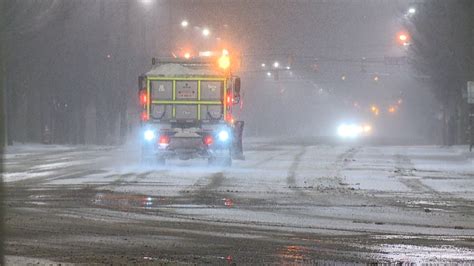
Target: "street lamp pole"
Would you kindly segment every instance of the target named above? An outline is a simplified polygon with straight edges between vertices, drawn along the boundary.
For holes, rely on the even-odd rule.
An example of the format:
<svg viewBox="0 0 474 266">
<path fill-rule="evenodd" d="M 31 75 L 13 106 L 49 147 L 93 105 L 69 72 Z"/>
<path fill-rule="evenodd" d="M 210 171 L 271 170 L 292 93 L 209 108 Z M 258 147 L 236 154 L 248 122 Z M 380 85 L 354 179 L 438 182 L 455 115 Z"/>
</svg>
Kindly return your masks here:
<svg viewBox="0 0 474 266">
<path fill-rule="evenodd" d="M 470 141 L 469 149 L 471 152 L 474 145 L 474 81 L 468 81 L 467 84 L 467 93 L 466 97 L 469 111 L 468 112 L 469 129 Z"/>
<path fill-rule="evenodd" d="M 0 101 L 2 105 L 1 107 L 0 122 L 0 126 L 1 130 L 0 135 L 0 147 L 2 147 L 2 153 L 4 148 L 7 144 L 6 127 L 7 126 L 6 119 L 7 119 L 6 114 L 7 109 L 6 108 L 6 100 L 5 71 L 6 73 L 5 64 L 5 51 L 4 53 L 5 45 L 4 43 L 5 39 L 5 34 L 6 30 L 4 27 L 5 23 L 5 16 L 4 8 L 5 5 L 3 1 L 0 1 L 0 12 L 1 10 L 0 17 Z"/>
<path fill-rule="evenodd" d="M 468 110 L 469 131 L 469 135 L 470 139 L 469 144 L 469 151 L 473 152 L 472 151 L 473 146 L 474 148 L 474 81 L 468 81 L 467 84 L 467 101 L 469 112 Z"/>
<path fill-rule="evenodd" d="M 5 6 L 4 1 L 0 1 L 0 102 L 2 105 L 2 111 L 0 115 L 0 173 L 3 172 L 3 153 L 6 146 L 6 129 L 5 131 L 6 123 L 6 114 L 5 83 L 4 84 L 5 76 L 5 67 L 4 46 L 5 34 L 6 30 L 4 25 L 6 25 L 5 21 Z M 3 178 L 4 177 L 0 176 L 0 265 L 4 265 L 4 217 L 5 219 L 3 205 L 4 199 Z"/>
</svg>

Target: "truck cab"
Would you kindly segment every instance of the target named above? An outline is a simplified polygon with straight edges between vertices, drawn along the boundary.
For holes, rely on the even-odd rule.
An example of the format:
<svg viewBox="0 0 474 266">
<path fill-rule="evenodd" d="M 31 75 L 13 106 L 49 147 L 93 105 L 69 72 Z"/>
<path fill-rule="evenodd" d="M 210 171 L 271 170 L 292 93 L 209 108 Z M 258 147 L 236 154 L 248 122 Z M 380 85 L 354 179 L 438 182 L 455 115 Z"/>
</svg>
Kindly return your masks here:
<svg viewBox="0 0 474 266">
<path fill-rule="evenodd" d="M 170 158 L 178 158 L 183 160 L 195 158 L 206 158 L 209 164 L 222 164 L 228 166 L 232 165 L 232 156 L 241 139 L 241 130 L 236 130 L 236 122 L 233 116 L 233 106 L 240 101 L 240 78 L 232 75 L 228 69 L 222 69 L 211 60 L 195 59 L 189 60 L 176 59 L 158 60 L 154 59 L 152 69 L 139 77 L 139 87 L 141 130 L 141 139 L 142 161 L 153 162 L 163 165 Z"/>
</svg>

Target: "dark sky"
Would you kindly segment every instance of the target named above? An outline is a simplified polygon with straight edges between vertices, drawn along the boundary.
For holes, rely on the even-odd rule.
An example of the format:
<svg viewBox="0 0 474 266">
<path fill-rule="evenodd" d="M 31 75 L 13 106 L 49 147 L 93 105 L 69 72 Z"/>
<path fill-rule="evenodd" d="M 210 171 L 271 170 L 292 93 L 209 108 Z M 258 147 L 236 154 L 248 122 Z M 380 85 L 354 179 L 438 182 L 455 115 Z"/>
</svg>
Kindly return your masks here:
<svg viewBox="0 0 474 266">
<path fill-rule="evenodd" d="M 406 1 L 386 1 L 382 0 L 364 1 L 360 0 L 349 1 L 345 0 L 321 1 L 225 1 L 206 0 L 202 1 L 173 1 L 172 15 L 174 21 L 183 18 L 188 18 L 191 24 L 199 26 L 206 25 L 214 29 L 217 35 L 231 32 L 233 39 L 245 54 L 293 53 L 313 55 L 323 55 L 353 57 L 367 57 L 393 54 L 394 35 L 397 31 L 397 23 L 403 12 L 409 6 Z"/>
<path fill-rule="evenodd" d="M 415 107 L 431 101 L 424 96 L 425 90 L 413 90 L 424 87 L 414 81 L 407 66 L 389 67 L 383 64 L 384 56 L 403 56 L 406 50 L 395 42 L 397 32 L 402 29 L 403 14 L 409 7 L 409 1 L 383 0 L 257 0 L 253 1 L 211 0 L 161 0 L 111 1 L 99 0 L 65 1 L 52 0 L 44 2 L 10 1 L 16 6 L 8 39 L 8 85 L 14 93 L 10 96 L 16 101 L 28 102 L 27 107 L 16 107 L 9 113 L 19 116 L 23 112 L 39 114 L 40 118 L 32 116 L 15 126 L 19 131 L 26 124 L 37 129 L 50 122 L 51 107 L 58 102 L 67 108 L 71 116 L 91 110 L 105 117 L 96 126 L 119 119 L 117 113 L 129 112 L 127 121 L 134 120 L 133 113 L 138 75 L 148 70 L 153 56 L 170 56 L 172 52 L 189 49 L 195 52 L 226 47 L 240 60 L 246 105 L 242 116 L 247 119 L 250 131 L 257 125 L 269 123 L 265 128 L 272 133 L 278 133 L 282 123 L 271 120 L 278 112 L 285 128 L 307 127 L 311 133 L 311 125 L 330 120 L 345 113 L 356 102 L 363 104 L 365 109 L 373 102 L 385 107 L 400 97 L 410 95 L 416 102 Z M 277 59 L 282 66 L 291 65 L 293 71 L 282 72 L 280 83 L 268 78 L 260 63 L 272 64 Z M 295 118 L 309 113 L 315 117 L 310 123 Z M 208 27 L 212 34 L 205 39 L 201 34 L 202 27 Z M 181 29 L 180 22 L 186 18 L 190 24 L 187 29 Z M 362 66 L 360 60 L 364 57 L 373 62 Z M 40 12 L 22 7 L 33 4 Z M 312 68 L 317 58 L 318 72 Z M 410 126 L 418 122 L 404 119 Z M 375 76 L 381 77 L 378 82 L 372 82 Z M 105 130 L 115 127 L 113 121 Z M 414 110 L 407 113 L 408 118 Z M 66 115 L 63 120 L 70 121 Z"/>
</svg>

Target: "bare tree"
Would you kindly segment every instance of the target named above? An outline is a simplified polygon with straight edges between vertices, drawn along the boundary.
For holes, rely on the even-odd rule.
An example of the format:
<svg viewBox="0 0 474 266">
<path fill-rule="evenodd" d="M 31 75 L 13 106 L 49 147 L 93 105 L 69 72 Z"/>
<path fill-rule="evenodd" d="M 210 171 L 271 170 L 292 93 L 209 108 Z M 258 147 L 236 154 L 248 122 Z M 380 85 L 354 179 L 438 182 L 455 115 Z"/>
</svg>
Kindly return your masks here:
<svg viewBox="0 0 474 266">
<path fill-rule="evenodd" d="M 434 0 L 428 1 L 418 7 L 416 14 L 408 20 L 408 26 L 411 32 L 412 44 L 410 48 L 412 61 L 416 69 L 430 77 L 433 93 L 440 103 L 443 114 L 443 122 L 444 126 L 443 139 L 444 144 L 452 145 L 456 142 L 455 138 L 461 136 L 459 141 L 466 141 L 462 128 L 468 125 L 462 121 L 467 121 L 464 110 L 468 109 L 462 98 L 462 91 L 468 80 L 473 78 L 472 67 L 474 62 L 473 51 L 473 25 L 474 3 L 469 0 L 454 0 L 450 1 Z M 464 124 L 459 127 L 455 124 Z"/>
<path fill-rule="evenodd" d="M 7 99 L 5 111 L 7 115 L 7 129 L 8 143 L 12 144 L 13 138 L 19 139 L 23 141 L 27 140 L 30 136 L 41 136 L 43 114 L 43 108 L 47 93 L 44 92 L 40 93 L 37 87 L 41 76 L 38 71 L 31 71 L 29 75 L 24 75 L 20 78 L 18 73 L 23 73 L 25 69 L 33 69 L 33 65 L 39 69 L 43 68 L 48 62 L 38 56 L 25 51 L 24 47 L 29 44 L 34 44 L 36 39 L 43 34 L 45 29 L 52 24 L 63 19 L 72 9 L 75 5 L 70 1 L 51 0 L 39 1 L 34 1 L 30 0 L 22 1 L 5 0 L 3 4 L 5 34 L 4 39 L 5 60 L 7 65 L 5 72 L 5 94 Z M 21 126 L 21 129 L 15 131 L 13 130 Z M 17 45 L 23 42 L 23 46 Z M 43 63 L 43 67 L 37 66 Z M 29 129 L 24 128 L 28 124 Z M 33 125 L 39 125 L 37 128 Z"/>
</svg>

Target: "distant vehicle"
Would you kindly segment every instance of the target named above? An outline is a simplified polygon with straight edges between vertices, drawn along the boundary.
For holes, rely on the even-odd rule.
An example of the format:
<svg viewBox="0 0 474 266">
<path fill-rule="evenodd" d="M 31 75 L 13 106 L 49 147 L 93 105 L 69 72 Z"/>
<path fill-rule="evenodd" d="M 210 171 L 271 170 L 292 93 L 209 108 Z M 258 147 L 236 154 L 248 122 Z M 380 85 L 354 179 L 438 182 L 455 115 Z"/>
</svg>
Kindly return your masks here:
<svg viewBox="0 0 474 266">
<path fill-rule="evenodd" d="M 229 58 L 225 58 L 224 55 L 217 60 L 215 58 L 193 59 L 153 59 L 153 69 L 139 77 L 139 94 L 141 114 L 142 146 L 142 160 L 164 165 L 169 158 L 178 158 L 183 160 L 195 158 L 206 158 L 210 165 L 219 164 L 230 166 L 233 158 L 243 158 L 242 141 L 243 121 L 234 121 L 233 112 L 233 106 L 240 102 L 240 78 L 231 74 Z"/>
<path fill-rule="evenodd" d="M 338 126 L 337 131 L 338 136 L 345 139 L 350 139 L 369 136 L 371 135 L 373 130 L 372 125 L 365 123 L 343 123 Z"/>
</svg>

